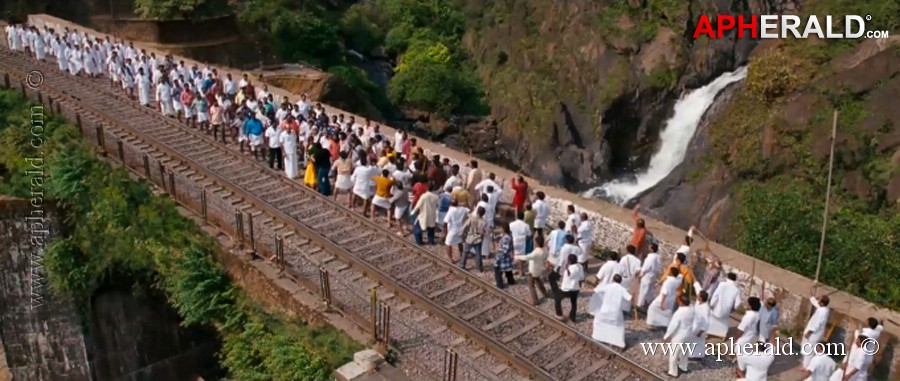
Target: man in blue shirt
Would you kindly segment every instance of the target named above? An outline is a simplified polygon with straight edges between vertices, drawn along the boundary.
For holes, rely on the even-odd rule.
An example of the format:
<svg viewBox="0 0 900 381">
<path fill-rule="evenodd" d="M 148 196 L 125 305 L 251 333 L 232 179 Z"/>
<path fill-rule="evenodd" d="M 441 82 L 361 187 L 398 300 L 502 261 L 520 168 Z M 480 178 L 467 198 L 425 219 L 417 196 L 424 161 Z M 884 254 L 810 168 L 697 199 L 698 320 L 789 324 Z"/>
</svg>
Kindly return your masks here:
<svg viewBox="0 0 900 381">
<path fill-rule="evenodd" d="M 262 142 L 263 124 L 253 113 L 248 113 L 244 126 L 244 133 L 249 137 L 251 151 L 256 159 L 260 159 L 259 154 L 262 152 L 259 148 Z"/>
</svg>

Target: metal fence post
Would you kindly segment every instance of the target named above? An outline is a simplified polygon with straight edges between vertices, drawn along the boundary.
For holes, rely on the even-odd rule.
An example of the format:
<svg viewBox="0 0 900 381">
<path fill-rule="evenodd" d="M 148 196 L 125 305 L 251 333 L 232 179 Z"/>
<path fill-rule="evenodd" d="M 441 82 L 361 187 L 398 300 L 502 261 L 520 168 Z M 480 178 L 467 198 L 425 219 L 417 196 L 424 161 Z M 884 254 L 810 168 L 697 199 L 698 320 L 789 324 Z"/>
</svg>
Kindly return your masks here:
<svg viewBox="0 0 900 381">
<path fill-rule="evenodd" d="M 38 91 L 37 94 L 38 102 L 36 103 L 43 105 L 43 96 L 41 91 Z"/>
<path fill-rule="evenodd" d="M 444 363 L 443 381 L 456 381 L 458 355 L 452 348 L 448 348 L 445 354 Z"/>
<path fill-rule="evenodd" d="M 165 189 L 166 191 L 166 183 L 165 168 L 162 162 L 158 160 L 158 167 L 160 178 L 160 184 L 164 191 Z"/>
<path fill-rule="evenodd" d="M 76 126 L 78 127 L 80 134 L 81 132 L 82 138 L 85 134 L 82 124 L 81 117 L 79 113 L 76 113 L 75 118 L 76 116 Z"/>
<path fill-rule="evenodd" d="M 143 162 L 145 173 L 147 180 L 152 182 L 150 166 L 149 162 L 149 158 L 147 154 L 143 154 Z"/>
<path fill-rule="evenodd" d="M 124 146 L 122 141 L 121 140 L 117 140 L 117 147 L 119 160 L 124 164 L 125 164 L 125 159 Z"/>
<path fill-rule="evenodd" d="M 280 236 L 276 236 L 275 247 L 276 245 L 275 254 L 276 261 L 276 265 L 281 273 L 284 271 L 284 255 L 283 238 Z"/>
<path fill-rule="evenodd" d="M 254 225 L 254 221 L 253 214 L 250 212 L 247 213 L 248 221 L 248 231 L 251 249 L 255 252 L 256 250 L 255 240 Z"/>
<path fill-rule="evenodd" d="M 375 287 L 370 288 L 370 318 L 372 326 L 371 325 L 372 330 L 373 340 L 377 343 L 379 339 L 378 330 L 378 307 L 377 292 Z"/>
<path fill-rule="evenodd" d="M 176 195 L 176 191 L 174 171 L 170 170 L 168 173 L 169 185 L 170 189 L 169 191 L 173 199 L 177 199 Z"/>
<path fill-rule="evenodd" d="M 208 212 L 207 197 L 206 188 L 202 189 L 200 194 L 201 208 L 201 214 L 204 221 L 204 222 L 208 222 Z"/>
<path fill-rule="evenodd" d="M 390 314 L 391 316 L 390 306 L 384 303 L 379 303 L 381 304 L 380 331 L 380 339 L 382 344 L 387 348 L 390 344 Z"/>
<path fill-rule="evenodd" d="M 10 77 L 8 73 L 4 73 L 4 87 L 8 89 L 12 88 L 11 87 L 10 81 Z"/>
<path fill-rule="evenodd" d="M 106 153 L 106 149 L 104 144 L 104 140 L 103 125 L 99 122 L 95 129 L 96 137 L 98 146 Z"/>
<path fill-rule="evenodd" d="M 235 229 L 238 238 L 238 242 L 242 243 L 244 242 L 243 221 L 243 213 L 239 210 L 235 212 Z"/>
<path fill-rule="evenodd" d="M 319 269 L 320 278 L 320 282 L 321 296 L 327 307 L 331 307 L 331 299 L 330 284 L 329 273 L 324 266 Z"/>
</svg>

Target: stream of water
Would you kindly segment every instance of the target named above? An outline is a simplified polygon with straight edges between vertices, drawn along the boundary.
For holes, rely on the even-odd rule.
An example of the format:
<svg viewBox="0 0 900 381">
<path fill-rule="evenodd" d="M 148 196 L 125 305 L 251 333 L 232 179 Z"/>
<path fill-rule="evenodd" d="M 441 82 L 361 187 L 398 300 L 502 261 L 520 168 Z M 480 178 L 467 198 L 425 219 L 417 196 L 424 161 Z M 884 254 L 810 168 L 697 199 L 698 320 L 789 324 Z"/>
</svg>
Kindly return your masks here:
<svg viewBox="0 0 900 381">
<path fill-rule="evenodd" d="M 685 95 L 675 103 L 673 116 L 666 121 L 664 128 L 660 131 L 659 148 L 653 155 L 646 169 L 626 179 L 616 179 L 586 191 L 583 195 L 587 197 L 597 197 L 604 198 L 619 204 L 624 204 L 642 192 L 654 186 L 672 172 L 684 159 L 691 141 L 703 116 L 721 91 L 730 84 L 741 80 L 746 77 L 746 67 L 742 67 L 735 71 L 724 73 L 708 84 Z"/>
</svg>

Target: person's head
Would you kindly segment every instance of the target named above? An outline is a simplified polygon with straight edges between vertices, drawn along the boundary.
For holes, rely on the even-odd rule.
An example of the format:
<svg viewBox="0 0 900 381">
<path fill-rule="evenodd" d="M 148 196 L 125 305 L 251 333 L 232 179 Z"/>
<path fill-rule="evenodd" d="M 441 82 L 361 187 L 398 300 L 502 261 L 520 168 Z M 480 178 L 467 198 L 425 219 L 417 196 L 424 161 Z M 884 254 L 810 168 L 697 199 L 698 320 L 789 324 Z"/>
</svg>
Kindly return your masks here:
<svg viewBox="0 0 900 381">
<path fill-rule="evenodd" d="M 528 211 L 532 211 L 533 209 L 533 207 L 531 203 L 526 203 L 525 206 L 525 210 Z"/>
<path fill-rule="evenodd" d="M 496 175 L 492 172 L 488 174 L 488 178 L 493 181 L 494 180 L 496 179 Z"/>
<path fill-rule="evenodd" d="M 451 166 L 451 174 L 455 176 L 458 175 L 459 175 L 460 169 L 459 165 L 455 164 Z"/>
<path fill-rule="evenodd" d="M 619 254 L 616 252 L 610 252 L 609 256 L 609 260 L 618 262 L 619 260 Z"/>
<path fill-rule="evenodd" d="M 673 277 L 677 277 L 680 273 L 679 269 L 675 267 L 671 267 L 670 269 L 669 267 L 669 275 Z"/>
<path fill-rule="evenodd" d="M 688 295 L 686 294 L 681 294 L 678 299 L 680 307 L 681 306 L 688 306 L 690 303 L 690 299 Z"/>
<path fill-rule="evenodd" d="M 470 167 L 474 169 L 478 168 L 478 164 L 477 160 L 472 160 L 470 163 Z"/>
<path fill-rule="evenodd" d="M 575 213 L 575 206 L 573 204 L 569 204 L 567 207 L 567 211 L 570 215 L 571 214 Z"/>
<path fill-rule="evenodd" d="M 707 291 L 703 290 L 698 293 L 698 299 L 702 302 L 704 303 L 708 301 L 709 299 L 709 295 Z"/>
<path fill-rule="evenodd" d="M 516 216 L 517 220 L 524 220 L 524 213 L 523 211 L 519 211 Z"/>
<path fill-rule="evenodd" d="M 879 323 L 879 322 L 876 318 L 872 317 L 870 317 L 867 319 L 867 323 L 870 329 L 875 329 L 878 327 Z"/>
<path fill-rule="evenodd" d="M 574 244 L 575 242 L 575 237 L 571 234 L 567 234 L 565 238 L 566 243 L 570 244 Z"/>
<path fill-rule="evenodd" d="M 487 194 L 481 194 L 481 201 L 486 202 L 486 204 L 489 200 L 489 198 Z"/>
<path fill-rule="evenodd" d="M 651 252 L 656 253 L 658 253 L 659 249 L 659 247 L 658 243 L 654 243 L 656 242 L 650 244 L 650 246 Z"/>
<path fill-rule="evenodd" d="M 543 247 L 545 242 L 544 237 L 540 235 L 536 236 L 535 235 L 534 241 L 535 247 Z"/>
<path fill-rule="evenodd" d="M 729 272 L 726 276 L 728 280 L 735 281 L 737 280 L 737 276 L 735 273 L 731 272 Z"/>
<path fill-rule="evenodd" d="M 830 297 L 829 299 L 828 295 L 823 295 L 823 296 L 819 298 L 819 304 L 822 306 L 828 306 L 830 302 Z"/>
<path fill-rule="evenodd" d="M 383 169 L 382 172 L 382 176 L 384 177 L 388 177 L 389 175 L 389 171 L 387 169 Z"/>
<path fill-rule="evenodd" d="M 861 347 L 865 344 L 862 344 L 868 340 L 868 337 L 864 335 L 858 335 L 855 342 L 856 346 Z M 815 345 L 818 347 L 820 347 L 820 345 Z"/>
<path fill-rule="evenodd" d="M 765 304 L 767 308 L 767 309 L 771 309 L 775 307 L 777 303 L 774 297 L 768 297 L 766 300 Z"/>
<path fill-rule="evenodd" d="M 587 213 L 583 212 L 580 215 L 580 219 L 583 221 L 589 221 Z"/>
<path fill-rule="evenodd" d="M 676 260 L 679 264 L 684 265 L 686 262 L 686 255 L 683 253 L 677 253 L 676 256 Z"/>
<path fill-rule="evenodd" d="M 451 201 L 450 205 L 454 207 L 458 207 L 459 205 L 459 203 L 457 199 L 451 199 Z"/>
<path fill-rule="evenodd" d="M 360 155 L 359 157 L 359 161 L 361 166 L 367 166 L 368 161 L 367 156 L 363 155 Z"/>
<path fill-rule="evenodd" d="M 577 255 L 573 254 L 569 254 L 567 258 L 567 263 L 570 265 L 577 264 L 578 262 L 578 260 Z"/>
<path fill-rule="evenodd" d="M 543 191 L 540 191 L 536 192 L 536 198 L 539 200 L 544 200 L 546 196 L 544 192 Z"/>
<path fill-rule="evenodd" d="M 630 244 L 626 246 L 626 252 L 633 255 L 636 254 L 636 247 L 633 245 Z"/>
<path fill-rule="evenodd" d="M 757 297 L 749 297 L 748 300 L 748 304 L 751 310 L 754 311 L 758 312 L 760 310 L 761 306 L 761 302 L 759 298 Z"/>
<path fill-rule="evenodd" d="M 565 229 L 565 221 L 558 221 L 556 225 L 557 225 L 557 228 L 561 230 Z"/>
<path fill-rule="evenodd" d="M 615 283 L 619 283 L 619 285 L 622 281 L 622 276 L 619 274 L 614 274 L 612 281 Z"/>
<path fill-rule="evenodd" d="M 511 233 L 511 229 L 510 228 L 509 223 L 504 223 L 503 225 L 502 223 L 502 228 L 503 232 L 507 234 Z"/>
<path fill-rule="evenodd" d="M 484 217 L 484 216 L 486 212 L 485 208 L 479 206 L 477 209 L 477 215 L 480 217 Z"/>
<path fill-rule="evenodd" d="M 640 218 L 636 220 L 636 226 L 639 228 L 643 228 L 645 227 L 645 223 L 644 219 Z"/>
</svg>

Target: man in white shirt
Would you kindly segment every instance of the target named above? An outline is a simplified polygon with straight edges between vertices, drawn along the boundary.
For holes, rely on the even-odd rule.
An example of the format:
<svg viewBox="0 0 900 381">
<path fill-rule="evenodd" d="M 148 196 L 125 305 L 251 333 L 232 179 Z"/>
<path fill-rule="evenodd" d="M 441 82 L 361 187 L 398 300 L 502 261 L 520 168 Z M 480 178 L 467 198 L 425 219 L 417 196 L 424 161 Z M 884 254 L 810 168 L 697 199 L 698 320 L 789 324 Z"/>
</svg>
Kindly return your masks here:
<svg viewBox="0 0 900 381">
<path fill-rule="evenodd" d="M 654 243 L 650 245 L 650 251 L 644 259 L 639 275 L 640 279 L 640 287 L 638 293 L 637 306 L 641 307 L 645 306 L 648 302 L 654 299 L 656 281 L 662 272 L 662 267 L 658 252 L 658 244 Z"/>
<path fill-rule="evenodd" d="M 872 344 L 868 343 L 869 338 L 863 335 L 856 337 L 856 338 L 851 350 L 844 363 L 842 363 L 840 368 L 833 373 L 830 380 L 837 381 L 866 381 L 868 377 L 868 368 L 872 361 L 873 355 L 866 352 L 875 349 Z M 804 367 L 809 367 L 812 362 L 812 357 L 808 364 L 804 364 Z"/>
<path fill-rule="evenodd" d="M 583 252 L 589 255 L 592 251 L 593 229 L 593 223 L 588 217 L 586 213 L 580 213 L 580 221 L 577 230 L 578 244 L 581 248 Z M 587 270 L 586 266 L 584 270 Z"/>
<path fill-rule="evenodd" d="M 543 299 L 549 296 L 543 284 L 542 276 L 546 271 L 547 253 L 544 247 L 544 238 L 539 236 L 534 238 L 535 246 L 534 250 L 529 254 L 521 256 L 517 254 L 514 258 L 515 261 L 523 262 L 527 262 L 528 266 L 528 274 L 527 276 L 532 305 L 537 305 L 539 301 L 536 290 L 541 292 Z"/>
<path fill-rule="evenodd" d="M 558 255 L 560 259 L 560 262 L 564 263 L 567 258 L 571 255 L 575 255 L 579 260 L 583 254 L 579 246 L 575 245 L 575 237 L 568 233 L 565 237 L 565 243 L 560 250 Z M 558 267 L 563 263 L 557 263 Z"/>
<path fill-rule="evenodd" d="M 575 211 L 575 207 L 572 203 L 567 206 L 567 211 L 566 228 L 565 226 L 566 231 L 572 234 L 577 236 L 577 229 L 581 222 L 579 215 Z"/>
<path fill-rule="evenodd" d="M 726 338 L 730 323 L 730 314 L 736 309 L 740 307 L 741 299 L 741 292 L 736 283 L 737 275 L 731 272 L 726 275 L 727 279 L 718 286 L 711 299 L 710 305 L 711 311 L 708 335 Z"/>
<path fill-rule="evenodd" d="M 739 355 L 751 349 L 759 340 L 759 328 L 760 322 L 759 311 L 761 307 L 761 302 L 758 297 L 750 297 L 748 300 L 748 308 L 744 314 L 737 328 L 737 338 L 735 342 L 735 348 L 732 352 Z"/>
<path fill-rule="evenodd" d="M 479 182 L 474 188 L 475 192 L 484 193 L 490 186 L 495 190 L 500 190 L 500 185 L 495 181 L 496 175 L 493 173 L 489 173 L 487 178 Z"/>
<path fill-rule="evenodd" d="M 267 141 L 269 164 L 270 168 L 281 170 L 283 169 L 283 154 L 281 148 L 281 130 L 280 125 L 271 122 L 265 132 L 265 136 Z"/>
<path fill-rule="evenodd" d="M 619 262 L 618 252 L 610 252 L 607 260 L 600 268 L 597 275 L 598 287 L 612 283 L 614 276 L 618 275 L 620 278 L 624 273 L 624 269 Z"/>
<path fill-rule="evenodd" d="M 816 345 L 815 352 L 808 365 L 803 368 L 802 373 L 805 381 L 829 381 L 829 379 L 836 369 L 836 365 L 835 361 L 825 354 L 825 347 Z"/>
<path fill-rule="evenodd" d="M 622 277 L 616 273 L 610 283 L 595 289 L 594 294 L 590 299 L 589 312 L 594 315 L 592 335 L 592 339 L 620 348 L 625 348 L 625 322 L 623 312 L 630 310 L 632 295 L 621 285 Z"/>
<path fill-rule="evenodd" d="M 694 309 L 690 304 L 690 298 L 686 295 L 681 295 L 678 299 L 679 308 L 675 312 L 669 322 L 664 336 L 663 341 L 667 343 L 680 344 L 689 343 L 692 333 L 694 314 Z M 684 373 L 688 371 L 688 354 L 685 346 L 681 346 L 677 346 L 675 350 L 670 353 L 668 374 L 673 377 L 678 377 L 680 373 Z"/>
<path fill-rule="evenodd" d="M 548 226 L 550 209 L 549 206 L 545 200 L 546 196 L 543 191 L 538 191 L 536 194 L 536 199 L 532 205 L 532 208 L 535 213 L 534 228 L 535 226 L 535 237 L 539 236 L 544 237 L 544 231 Z"/>
<path fill-rule="evenodd" d="M 737 356 L 737 362 L 738 366 L 736 370 L 738 381 L 767 381 L 768 371 L 775 359 L 773 351 L 766 349 L 766 344 L 760 343 L 753 346 L 754 350 L 750 353 L 745 353 Z"/>
<path fill-rule="evenodd" d="M 805 348 L 812 348 L 816 344 L 822 341 L 825 331 L 830 312 L 829 304 L 830 299 L 827 295 L 823 295 L 820 299 L 816 299 L 814 295 L 810 297 L 810 302 L 814 311 L 803 332 L 803 339 L 801 345 Z M 812 358 L 811 350 L 806 352 L 803 357 L 803 365 L 807 366 Z"/>
<path fill-rule="evenodd" d="M 708 301 L 710 296 L 705 290 L 698 293 L 697 301 L 694 308 L 695 312 L 692 329 L 692 333 L 690 341 L 695 345 L 692 352 L 688 357 L 692 360 L 701 360 L 705 355 L 706 335 L 709 325 L 709 318 L 710 310 Z"/>
<path fill-rule="evenodd" d="M 524 213 L 520 212 L 516 217 L 515 221 L 511 222 L 509 225 L 513 243 L 513 250 L 514 256 L 523 256 L 527 254 L 526 250 L 527 242 L 532 233 L 530 228 L 524 220 Z M 523 275 L 525 270 L 525 263 L 520 261 L 519 264 L 519 276 Z M 512 218 L 512 211 L 507 214 L 507 218 Z"/>
<path fill-rule="evenodd" d="M 883 322 L 879 322 L 875 317 L 871 317 L 867 319 L 867 327 L 863 327 L 862 330 L 855 330 L 854 337 L 862 335 L 877 341 L 884 329 Z"/>
<path fill-rule="evenodd" d="M 623 287 L 629 290 L 629 293 L 635 294 L 637 290 L 634 290 L 638 283 L 638 278 L 641 271 L 641 262 L 636 255 L 636 248 L 632 245 L 629 244 L 626 248 L 626 255 L 618 262 L 622 265 L 624 273 Z"/>
</svg>

